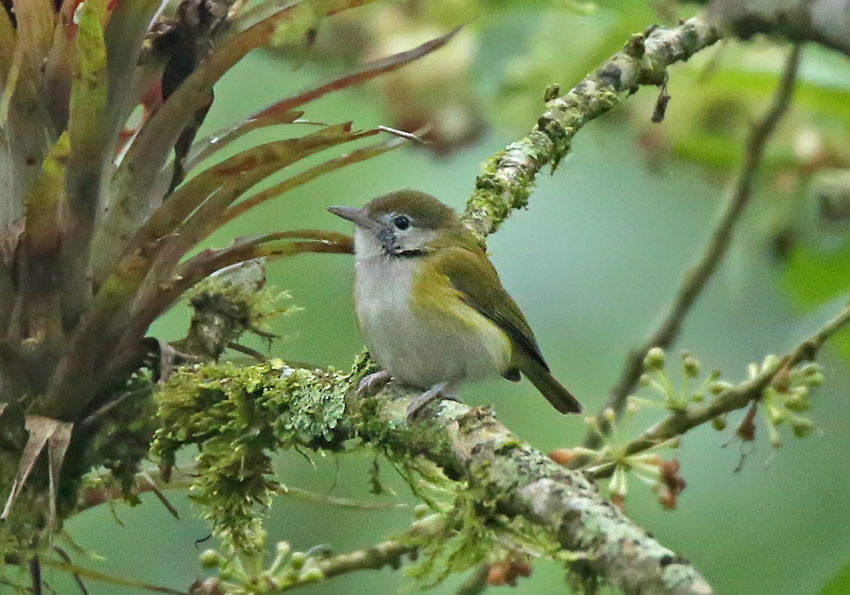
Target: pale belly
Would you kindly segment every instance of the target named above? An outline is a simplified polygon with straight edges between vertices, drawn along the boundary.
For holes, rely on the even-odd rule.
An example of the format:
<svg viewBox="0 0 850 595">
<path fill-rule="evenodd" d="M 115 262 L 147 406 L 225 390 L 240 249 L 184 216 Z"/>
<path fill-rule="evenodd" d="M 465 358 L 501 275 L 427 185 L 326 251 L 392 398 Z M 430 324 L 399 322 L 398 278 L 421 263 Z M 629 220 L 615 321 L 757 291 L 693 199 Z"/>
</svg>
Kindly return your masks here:
<svg viewBox="0 0 850 595">
<path fill-rule="evenodd" d="M 499 377 L 510 364 L 510 345 L 506 336 L 496 325 L 454 296 L 449 296 L 441 303 L 445 308 L 410 309 L 410 296 L 413 269 L 419 264 L 414 259 L 392 259 L 388 261 L 382 258 L 357 263 L 355 286 L 356 309 L 361 332 L 371 355 L 380 366 L 401 382 L 424 390 L 440 382 L 477 381 Z M 462 309 L 463 318 L 458 317 L 449 308 Z"/>
</svg>

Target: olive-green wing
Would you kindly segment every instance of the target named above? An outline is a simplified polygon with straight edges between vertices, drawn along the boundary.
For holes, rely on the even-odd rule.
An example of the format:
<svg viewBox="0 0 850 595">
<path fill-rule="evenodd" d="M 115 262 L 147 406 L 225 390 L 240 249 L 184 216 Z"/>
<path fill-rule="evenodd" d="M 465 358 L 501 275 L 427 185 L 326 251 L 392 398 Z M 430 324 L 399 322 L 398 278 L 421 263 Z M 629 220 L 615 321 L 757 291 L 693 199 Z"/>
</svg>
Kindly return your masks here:
<svg viewBox="0 0 850 595">
<path fill-rule="evenodd" d="M 449 278 L 452 284 L 462 295 L 465 302 L 497 325 L 507 334 L 514 346 L 522 351 L 523 355 L 533 360 L 548 371 L 548 367 L 541 353 L 533 333 L 518 306 L 505 290 L 496 271 L 481 248 L 469 248 L 453 247 L 441 249 L 436 256 L 438 269 Z M 518 370 L 512 369 L 505 372 L 506 377 L 512 380 L 519 380 Z"/>
<path fill-rule="evenodd" d="M 551 374 L 528 323 L 516 304 L 503 288 L 497 273 L 483 251 L 477 247 L 455 247 L 441 249 L 436 256 L 438 270 L 449 278 L 452 284 L 460 293 L 465 302 L 497 325 L 510 338 L 513 348 L 512 366 L 503 372 L 503 376 L 514 381 L 519 381 L 521 371 L 560 413 L 579 413 L 583 408 L 572 393 L 560 384 Z"/>
</svg>

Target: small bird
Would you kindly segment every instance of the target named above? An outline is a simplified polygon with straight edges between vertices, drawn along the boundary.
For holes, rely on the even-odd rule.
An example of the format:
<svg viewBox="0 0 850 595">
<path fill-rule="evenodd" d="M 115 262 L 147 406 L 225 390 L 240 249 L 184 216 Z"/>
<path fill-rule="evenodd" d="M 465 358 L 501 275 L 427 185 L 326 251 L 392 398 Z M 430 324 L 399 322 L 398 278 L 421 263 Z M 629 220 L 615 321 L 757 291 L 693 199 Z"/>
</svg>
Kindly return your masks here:
<svg viewBox="0 0 850 595">
<path fill-rule="evenodd" d="M 503 377 L 516 382 L 523 373 L 560 413 L 578 413 L 583 409 L 575 397 L 552 376 L 526 319 L 506 290 L 475 233 L 468 229 L 452 209 L 429 194 L 406 188 L 374 199 L 363 207 L 329 207 L 328 212 L 355 223 L 355 272 L 354 295 L 357 320 L 369 353 L 384 370 L 365 378 L 360 387 L 361 393 L 368 392 L 392 379 L 425 392 L 414 399 L 408 409 L 408 420 L 436 397 L 457 400 L 453 393 L 462 383 Z"/>
</svg>

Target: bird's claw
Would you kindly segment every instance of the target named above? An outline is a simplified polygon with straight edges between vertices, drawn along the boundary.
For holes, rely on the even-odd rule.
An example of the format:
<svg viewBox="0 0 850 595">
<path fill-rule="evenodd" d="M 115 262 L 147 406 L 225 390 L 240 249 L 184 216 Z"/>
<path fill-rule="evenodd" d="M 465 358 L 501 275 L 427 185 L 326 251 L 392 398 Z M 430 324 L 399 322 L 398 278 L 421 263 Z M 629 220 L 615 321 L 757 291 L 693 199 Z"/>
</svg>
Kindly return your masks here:
<svg viewBox="0 0 850 595">
<path fill-rule="evenodd" d="M 370 374 L 364 377 L 359 383 L 357 391 L 357 397 L 362 398 L 376 394 L 391 381 L 391 375 L 382 369 L 381 371 Z"/>
<path fill-rule="evenodd" d="M 409 423 L 414 420 L 419 412 L 427 405 L 431 402 L 437 399 L 454 401 L 459 403 L 463 403 L 457 396 L 448 392 L 448 390 L 452 385 L 448 382 L 443 382 L 432 387 L 428 390 L 414 398 L 408 406 L 405 420 Z"/>
</svg>

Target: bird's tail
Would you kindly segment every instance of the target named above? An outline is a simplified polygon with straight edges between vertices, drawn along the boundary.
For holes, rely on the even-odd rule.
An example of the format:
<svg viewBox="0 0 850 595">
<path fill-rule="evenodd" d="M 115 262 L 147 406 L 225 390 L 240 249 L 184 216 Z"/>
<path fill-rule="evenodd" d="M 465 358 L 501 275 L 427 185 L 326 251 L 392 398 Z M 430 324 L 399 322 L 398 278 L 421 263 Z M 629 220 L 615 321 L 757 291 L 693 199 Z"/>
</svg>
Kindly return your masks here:
<svg viewBox="0 0 850 595">
<path fill-rule="evenodd" d="M 521 370 L 524 374 L 538 390 L 559 412 L 564 414 L 575 413 L 580 413 L 582 410 L 582 406 L 575 396 L 557 381 L 546 368 L 540 365 L 534 363 L 531 365 L 522 366 Z"/>
</svg>

